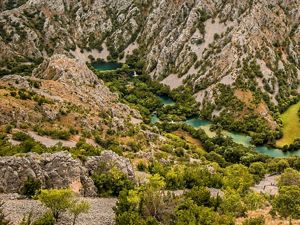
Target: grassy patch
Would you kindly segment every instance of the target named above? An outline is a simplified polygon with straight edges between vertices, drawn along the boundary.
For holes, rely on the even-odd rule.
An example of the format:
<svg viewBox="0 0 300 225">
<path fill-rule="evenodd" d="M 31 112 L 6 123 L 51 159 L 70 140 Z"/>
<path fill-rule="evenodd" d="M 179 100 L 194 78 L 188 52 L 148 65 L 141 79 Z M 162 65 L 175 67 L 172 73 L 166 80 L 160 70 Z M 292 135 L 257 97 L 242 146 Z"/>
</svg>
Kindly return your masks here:
<svg viewBox="0 0 300 225">
<path fill-rule="evenodd" d="M 285 146 L 283 145 L 288 145 L 293 143 L 295 139 L 300 138 L 300 119 L 298 115 L 298 111 L 300 107 L 300 102 L 296 103 L 298 104 L 293 105 L 285 112 L 281 115 L 281 117 L 283 124 L 283 137 L 276 142 L 276 145 L 280 147 Z"/>
</svg>

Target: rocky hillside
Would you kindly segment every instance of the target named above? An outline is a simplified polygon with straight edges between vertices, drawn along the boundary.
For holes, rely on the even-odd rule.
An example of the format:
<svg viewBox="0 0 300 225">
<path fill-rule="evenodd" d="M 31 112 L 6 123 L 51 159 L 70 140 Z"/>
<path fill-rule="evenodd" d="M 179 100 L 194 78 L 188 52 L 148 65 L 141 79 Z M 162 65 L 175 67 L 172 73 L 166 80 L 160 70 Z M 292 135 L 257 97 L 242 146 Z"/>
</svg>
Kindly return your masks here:
<svg viewBox="0 0 300 225">
<path fill-rule="evenodd" d="M 283 111 L 300 91 L 299 81 L 300 75 L 299 59 L 300 17 L 300 1 L 263 0 L 221 1 L 208 0 L 168 1 L 153 0 L 137 1 L 130 0 L 106 1 L 99 0 L 93 1 L 51 1 L 40 0 L 36 1 L 2 1 L 0 19 L 1 74 L 21 73 L 30 74 L 31 70 L 45 58 L 57 53 L 63 53 L 73 55 L 83 61 L 100 58 L 105 59 L 118 59 L 123 62 L 136 63 L 154 78 L 174 88 L 184 84 L 191 87 L 198 102 L 202 103 L 201 108 L 207 117 L 237 117 L 243 120 L 245 115 L 264 118 L 267 125 L 273 130 L 277 126 L 275 113 L 278 108 Z"/>
<path fill-rule="evenodd" d="M 34 70 L 33 75 L 29 77 L 24 77 L 17 75 L 6 76 L 0 79 L 0 94 L 1 98 L 0 109 L 0 124 L 4 125 L 9 123 L 17 125 L 19 127 L 32 127 L 36 125 L 43 127 L 45 129 L 72 129 L 76 132 L 89 131 L 99 129 L 103 130 L 114 129 L 124 129 L 132 120 L 139 121 L 140 116 L 138 112 L 121 103 L 118 103 L 118 96 L 110 92 L 103 82 L 97 78 L 95 74 L 90 71 L 85 64 L 74 59 L 70 59 L 63 55 L 55 55 L 44 61 L 38 68 Z"/>
</svg>

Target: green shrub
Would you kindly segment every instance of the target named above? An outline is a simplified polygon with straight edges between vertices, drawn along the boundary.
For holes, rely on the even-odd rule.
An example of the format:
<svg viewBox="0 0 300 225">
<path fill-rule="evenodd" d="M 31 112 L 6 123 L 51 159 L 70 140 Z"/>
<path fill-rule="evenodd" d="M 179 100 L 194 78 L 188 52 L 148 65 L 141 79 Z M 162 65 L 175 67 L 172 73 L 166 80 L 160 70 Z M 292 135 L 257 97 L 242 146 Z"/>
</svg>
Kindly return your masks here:
<svg viewBox="0 0 300 225">
<path fill-rule="evenodd" d="M 28 178 L 24 184 L 23 188 L 22 189 L 22 194 L 26 195 L 28 198 L 32 198 L 41 188 L 41 182 L 38 180 L 31 177 L 28 177 Z"/>
<path fill-rule="evenodd" d="M 56 221 L 51 212 L 48 212 L 46 213 L 32 223 L 31 225 L 54 225 Z"/>
<path fill-rule="evenodd" d="M 137 166 L 138 171 L 147 171 L 147 167 L 148 168 L 146 164 L 147 163 L 145 163 L 141 161 L 141 162 L 138 163 Z"/>
<path fill-rule="evenodd" d="M 35 130 L 38 134 L 44 136 L 42 135 L 49 136 L 55 139 L 68 140 L 70 138 L 71 134 L 69 130 L 65 130 L 51 129 L 45 129 L 38 127 L 39 128 L 35 128 Z"/>
<path fill-rule="evenodd" d="M 92 178 L 94 182 L 100 196 L 118 196 L 120 192 L 124 189 L 129 189 L 133 188 L 133 182 L 129 180 L 127 176 L 122 172 L 119 169 L 113 168 L 106 172 L 97 172 L 93 174 Z"/>
<path fill-rule="evenodd" d="M 69 189 L 52 189 L 50 190 L 41 190 L 41 191 L 37 196 L 38 200 L 39 200 L 47 207 L 51 210 L 52 217 L 56 220 L 60 217 L 61 213 L 65 212 L 66 211 L 71 207 L 74 202 L 74 197 L 73 192 Z M 46 217 L 49 218 L 48 214 Z M 53 219 L 49 220 L 52 221 L 52 220 Z"/>
<path fill-rule="evenodd" d="M 18 141 L 23 141 L 31 139 L 31 137 L 27 134 L 23 132 L 16 132 L 18 133 L 14 133 L 12 136 L 12 139 Z"/>
</svg>

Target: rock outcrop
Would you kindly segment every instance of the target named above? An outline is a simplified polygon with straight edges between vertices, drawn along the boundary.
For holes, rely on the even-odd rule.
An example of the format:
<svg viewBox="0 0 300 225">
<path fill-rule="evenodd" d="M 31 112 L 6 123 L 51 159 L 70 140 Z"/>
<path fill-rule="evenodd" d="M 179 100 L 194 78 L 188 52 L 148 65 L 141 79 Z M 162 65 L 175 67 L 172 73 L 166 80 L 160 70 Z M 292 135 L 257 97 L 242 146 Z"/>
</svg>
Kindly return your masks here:
<svg viewBox="0 0 300 225">
<path fill-rule="evenodd" d="M 85 196 L 96 196 L 96 188 L 91 177 L 95 171 L 99 171 L 103 164 L 108 168 L 112 168 L 113 166 L 119 169 L 130 178 L 134 180 L 134 172 L 130 162 L 128 159 L 119 156 L 111 151 L 103 151 L 100 156 L 88 157 L 85 162 L 72 158 L 71 154 L 64 152 L 60 152 L 52 154 L 45 153 L 40 155 L 32 153 L 30 153 L 20 156 L 0 157 L 0 192 L 9 193 L 20 193 L 28 177 L 31 177 L 40 181 L 42 185 L 42 188 L 70 188 L 75 192 L 79 193 Z"/>
<path fill-rule="evenodd" d="M 55 55 L 50 58 L 45 60 L 38 68 L 33 71 L 33 76 L 29 77 L 25 77 L 14 75 L 4 76 L 0 81 L 0 95 L 3 95 L 3 101 L 0 102 L 0 124 L 15 123 L 18 125 L 21 123 L 37 124 L 44 123 L 50 120 L 59 127 L 90 130 L 99 129 L 105 125 L 109 125 L 113 129 L 122 129 L 126 127 L 125 123 L 130 122 L 132 118 L 140 119 L 141 117 L 138 111 L 118 102 L 118 96 L 109 91 L 109 90 L 84 63 L 78 60 L 69 58 L 64 55 Z M 24 92 L 28 96 L 24 97 Z M 22 91 L 23 95 L 19 96 Z"/>
</svg>

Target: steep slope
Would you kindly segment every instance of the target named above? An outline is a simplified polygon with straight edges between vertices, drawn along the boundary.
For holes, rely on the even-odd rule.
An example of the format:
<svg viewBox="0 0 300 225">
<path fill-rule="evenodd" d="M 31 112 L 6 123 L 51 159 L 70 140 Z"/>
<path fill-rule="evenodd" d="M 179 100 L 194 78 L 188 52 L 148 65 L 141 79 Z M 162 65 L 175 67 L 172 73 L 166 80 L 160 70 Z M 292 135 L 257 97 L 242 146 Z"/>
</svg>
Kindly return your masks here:
<svg viewBox="0 0 300 225">
<path fill-rule="evenodd" d="M 74 129 L 78 132 L 97 130 L 117 129 L 122 130 L 131 122 L 131 118 L 140 119 L 139 113 L 125 105 L 118 102 L 118 96 L 110 92 L 108 88 L 98 79 L 94 73 L 89 70 L 85 64 L 74 59 L 70 59 L 63 55 L 55 55 L 46 60 L 34 71 L 32 76 L 28 77 L 22 77 L 17 75 L 5 76 L 0 80 L 1 93 L 0 112 L 0 124 L 3 125 L 10 123 L 15 124 L 19 127 L 31 127 L 38 126 L 48 129 L 52 128 L 69 129 Z"/>
<path fill-rule="evenodd" d="M 129 0 L 107 1 L 49 1 L 39 0 L 37 1 L 28 1 L 24 4 L 11 10 L 5 10 L 0 14 L 1 74 L 20 73 L 27 73 L 45 57 L 50 56 L 54 53 L 63 53 L 73 55 L 84 61 L 94 58 L 115 59 L 142 66 L 145 72 L 173 88 L 183 85 L 191 87 L 197 101 L 201 103 L 202 113 L 209 118 L 219 118 L 223 126 L 228 127 L 238 118 L 243 122 L 248 118 L 262 118 L 263 126 L 273 130 L 277 127 L 276 110 L 283 111 L 299 93 L 300 89 L 299 81 L 300 75 L 299 59 L 300 51 L 299 45 L 300 33 L 299 25 L 300 19 L 300 1 L 259 0 L 247 1 L 215 1 L 211 0 L 165 1 L 157 0 L 137 1 Z M 245 130 L 260 132 L 256 129 L 250 129 L 250 124 Z M 252 97 L 244 99 L 247 94 Z"/>
</svg>

